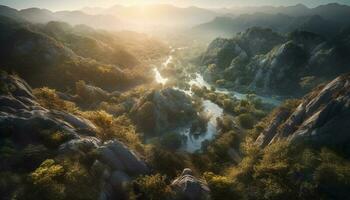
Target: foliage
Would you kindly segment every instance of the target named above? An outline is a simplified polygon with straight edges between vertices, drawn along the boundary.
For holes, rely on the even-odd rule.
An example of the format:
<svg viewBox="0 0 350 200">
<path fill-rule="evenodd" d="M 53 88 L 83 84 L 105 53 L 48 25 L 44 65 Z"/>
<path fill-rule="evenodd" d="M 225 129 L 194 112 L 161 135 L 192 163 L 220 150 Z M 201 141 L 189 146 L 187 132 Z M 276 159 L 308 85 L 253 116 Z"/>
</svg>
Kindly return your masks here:
<svg viewBox="0 0 350 200">
<path fill-rule="evenodd" d="M 170 187 L 166 182 L 166 176 L 162 175 L 158 173 L 154 175 L 142 176 L 136 179 L 135 183 L 136 183 L 138 189 L 140 194 L 138 194 L 140 199 L 153 200 L 161 200 L 170 199 L 174 195 Z"/>
<path fill-rule="evenodd" d="M 225 163 L 230 164 L 234 162 L 232 158 L 229 154 L 229 150 L 231 149 L 235 149 L 237 150 L 239 145 L 238 145 L 240 140 L 236 132 L 232 131 L 228 131 L 230 132 L 223 133 L 220 135 L 212 142 L 207 146 L 206 151 L 207 154 L 213 163 L 217 163 L 216 165 L 221 168 L 225 166 Z"/>
<path fill-rule="evenodd" d="M 36 97 L 39 104 L 46 108 L 51 109 L 60 110 L 72 113 L 74 113 L 78 110 L 77 109 L 74 103 L 60 99 L 60 98 L 57 94 L 56 90 L 48 88 L 49 87 L 42 87 L 44 88 L 40 88 L 33 90 L 33 93 Z"/>
<path fill-rule="evenodd" d="M 117 117 L 114 117 L 104 111 L 88 111 L 81 114 L 86 118 L 92 121 L 98 128 L 97 137 L 104 141 L 116 139 L 120 140 L 140 153 L 144 152 L 143 151 L 143 146 L 139 136 L 136 132 L 136 129 L 132 122 L 126 115 L 122 115 Z"/>
<path fill-rule="evenodd" d="M 246 114 L 242 114 L 238 116 L 238 121 L 241 126 L 246 129 L 251 129 L 253 128 L 255 124 L 255 120 L 253 116 L 249 113 L 244 113 Z"/>
<path fill-rule="evenodd" d="M 93 176 L 89 174 L 85 167 L 79 163 L 66 160 L 61 163 L 51 159 L 48 159 L 43 162 L 35 171 L 30 174 L 29 178 L 29 184 L 27 188 L 28 191 L 25 198 L 30 199 L 68 199 L 66 198 L 75 199 L 96 199 L 99 193 L 99 188 L 98 183 Z M 33 191 L 30 194 L 29 191 Z"/>
<path fill-rule="evenodd" d="M 165 148 L 171 150 L 175 150 L 181 147 L 182 143 L 188 138 L 178 133 L 168 133 L 161 137 L 160 142 L 161 145 Z"/>
<path fill-rule="evenodd" d="M 332 151 L 325 149 L 318 150 L 310 148 L 305 144 L 291 146 L 288 141 L 278 141 L 261 150 L 256 147 L 249 138 L 242 146 L 242 150 L 246 156 L 238 166 L 228 169 L 226 177 L 234 181 L 244 195 L 244 199 L 310 199 L 345 199 L 349 194 L 346 188 L 349 188 L 350 163 Z"/>
<path fill-rule="evenodd" d="M 183 154 L 179 152 L 176 152 L 164 149 L 158 146 L 154 146 L 147 150 L 146 159 L 147 163 L 155 170 L 160 173 L 166 175 L 171 178 L 175 177 L 181 173 L 184 168 L 189 168 L 193 169 L 193 168 L 187 155 Z"/>
<path fill-rule="evenodd" d="M 228 177 L 217 175 L 211 172 L 207 172 L 205 173 L 204 174 L 205 180 L 206 180 L 211 191 L 211 196 L 213 200 L 224 200 L 239 199 L 239 194 L 237 188 L 234 181 Z"/>
<path fill-rule="evenodd" d="M 60 131 L 46 130 L 42 130 L 40 131 L 39 131 L 38 135 L 41 140 L 46 147 L 51 148 L 56 148 L 60 145 L 67 141 L 69 139 L 67 135 Z"/>
</svg>

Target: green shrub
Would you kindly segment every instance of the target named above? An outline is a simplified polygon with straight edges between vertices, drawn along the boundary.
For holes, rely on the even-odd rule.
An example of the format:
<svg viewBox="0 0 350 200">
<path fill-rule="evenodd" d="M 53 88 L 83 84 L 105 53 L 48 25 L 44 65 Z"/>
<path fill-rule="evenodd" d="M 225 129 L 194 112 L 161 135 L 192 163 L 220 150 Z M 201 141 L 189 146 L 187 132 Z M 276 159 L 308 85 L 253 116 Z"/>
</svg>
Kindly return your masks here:
<svg viewBox="0 0 350 200">
<path fill-rule="evenodd" d="M 180 148 L 183 143 L 188 138 L 185 136 L 181 135 L 178 133 L 168 133 L 161 137 L 160 142 L 161 145 L 165 148 L 171 150 L 175 150 L 179 148 Z"/>
<path fill-rule="evenodd" d="M 135 194 L 137 195 L 139 199 L 154 200 L 162 200 L 171 199 L 173 195 L 173 193 L 170 187 L 166 182 L 166 176 L 159 174 L 154 174 L 156 175 L 143 176 L 138 178 L 135 182 L 139 190 L 140 194 Z"/>
<path fill-rule="evenodd" d="M 216 175 L 210 172 L 205 172 L 207 173 L 204 173 L 205 180 L 206 180 L 211 191 L 211 196 L 213 200 L 225 200 L 240 199 L 240 196 L 234 181 L 229 178 L 224 176 Z"/>
<path fill-rule="evenodd" d="M 230 132 L 223 133 L 216 138 L 207 148 L 207 152 L 212 162 L 216 162 L 223 167 L 224 167 L 226 162 L 230 164 L 234 162 L 230 156 L 229 155 L 228 151 L 232 148 L 237 150 L 239 145 L 239 138 L 237 134 L 233 131 L 228 131 Z"/>
<path fill-rule="evenodd" d="M 63 199 L 92 200 L 97 198 L 99 194 L 100 189 L 99 185 L 99 181 L 96 181 L 96 177 L 91 176 L 85 167 L 79 163 L 66 160 L 60 163 L 57 162 L 51 159 L 48 159 L 43 162 L 36 170 L 29 175 L 29 182 L 30 182 L 24 195 L 25 195 L 24 199 Z"/>
<path fill-rule="evenodd" d="M 188 157 L 185 155 L 178 152 L 170 151 L 162 148 L 158 146 L 154 146 L 147 150 L 146 159 L 147 163 L 155 170 L 160 173 L 163 174 L 167 175 L 168 177 L 173 178 L 180 174 L 184 168 L 192 168 Z"/>
<path fill-rule="evenodd" d="M 144 149 L 140 138 L 137 132 L 136 133 L 136 128 L 133 124 L 131 120 L 125 115 L 117 116 L 119 117 L 114 117 L 104 111 L 91 111 L 82 113 L 83 117 L 92 121 L 98 128 L 97 137 L 104 141 L 110 140 L 117 139 L 123 142 L 127 145 L 135 150 L 140 153 L 143 153 Z"/>
<path fill-rule="evenodd" d="M 256 122 L 255 121 L 254 117 L 249 113 L 244 113 L 246 114 L 242 114 L 238 116 L 238 121 L 241 126 L 246 129 L 252 129 L 254 126 Z"/>
</svg>

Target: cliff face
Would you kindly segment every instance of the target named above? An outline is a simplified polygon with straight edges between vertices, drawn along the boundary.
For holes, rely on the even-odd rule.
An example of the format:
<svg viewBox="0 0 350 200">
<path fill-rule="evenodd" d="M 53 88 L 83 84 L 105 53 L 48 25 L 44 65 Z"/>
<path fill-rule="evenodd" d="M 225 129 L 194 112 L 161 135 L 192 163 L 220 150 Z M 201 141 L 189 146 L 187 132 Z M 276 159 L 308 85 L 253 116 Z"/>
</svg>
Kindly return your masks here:
<svg viewBox="0 0 350 200">
<path fill-rule="evenodd" d="M 346 74 L 338 77 L 326 85 L 316 89 L 303 98 L 303 99 L 299 106 L 291 112 L 281 109 L 277 112 L 268 127 L 261 133 L 256 142 L 259 146 L 263 147 L 281 139 L 286 138 L 293 142 L 301 141 L 310 143 L 317 146 L 328 146 L 346 149 L 350 141 L 350 136 L 349 132 L 350 126 L 350 74 Z"/>
</svg>

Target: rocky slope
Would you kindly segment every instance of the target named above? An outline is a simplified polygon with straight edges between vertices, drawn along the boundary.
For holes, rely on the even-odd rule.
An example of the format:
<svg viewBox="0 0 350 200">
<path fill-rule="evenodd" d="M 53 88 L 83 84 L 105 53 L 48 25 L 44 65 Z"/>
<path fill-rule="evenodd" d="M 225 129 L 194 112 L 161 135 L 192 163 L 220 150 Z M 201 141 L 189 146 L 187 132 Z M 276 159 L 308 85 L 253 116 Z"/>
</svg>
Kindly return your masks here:
<svg viewBox="0 0 350 200">
<path fill-rule="evenodd" d="M 332 79 L 341 74 L 349 71 L 350 60 L 343 54 L 350 51 L 350 47 L 347 34 L 339 33 L 333 40 L 327 40 L 316 34 L 308 32 L 299 31 L 295 31 L 287 35 L 281 35 L 274 32 L 269 29 L 255 28 L 251 28 L 231 39 L 215 39 L 209 46 L 207 50 L 203 55 L 201 63 L 208 68 L 204 69 L 205 78 L 214 82 L 218 80 L 226 80 L 226 86 L 239 90 L 252 90 L 263 94 L 292 95 L 300 95 L 304 94 L 321 82 Z"/>
<path fill-rule="evenodd" d="M 258 145 L 263 147 L 281 139 L 286 138 L 293 142 L 303 141 L 319 147 L 323 147 L 327 146 L 332 148 L 341 149 L 349 155 L 350 152 L 348 147 L 350 140 L 349 130 L 350 126 L 349 122 L 350 116 L 350 75 L 346 74 L 335 79 L 326 85 L 316 89 L 302 99 L 301 103 L 294 109 L 289 109 L 281 108 L 270 121 L 271 122 L 265 130 L 261 133 L 256 142 Z"/>
<path fill-rule="evenodd" d="M 1 165 L 0 170 L 13 170 L 18 169 L 13 167 L 19 165 L 26 170 L 32 170 L 39 166 L 45 159 L 52 158 L 58 162 L 63 158 L 73 158 L 78 161 L 89 160 L 89 164 L 85 163 L 83 164 L 90 172 L 102 167 L 103 173 L 98 175 L 96 181 L 101 183 L 100 199 L 112 199 L 123 194 L 122 184 L 131 180 L 135 176 L 148 173 L 149 169 L 139 156 L 122 143 L 116 140 L 103 142 L 96 138 L 96 126 L 90 121 L 78 116 L 68 113 L 60 111 L 47 109 L 39 105 L 30 88 L 27 83 L 18 77 L 1 72 L 0 79 L 0 84 L 1 88 L 0 95 L 0 142 L 2 145 L 2 154 L 5 148 L 10 143 L 15 152 L 20 152 L 31 149 L 29 154 L 19 160 L 12 156 L 10 160 L 4 160 L 2 156 L 0 160 Z M 97 156 L 91 157 L 92 152 Z M 21 163 L 23 159 L 25 163 Z"/>
</svg>

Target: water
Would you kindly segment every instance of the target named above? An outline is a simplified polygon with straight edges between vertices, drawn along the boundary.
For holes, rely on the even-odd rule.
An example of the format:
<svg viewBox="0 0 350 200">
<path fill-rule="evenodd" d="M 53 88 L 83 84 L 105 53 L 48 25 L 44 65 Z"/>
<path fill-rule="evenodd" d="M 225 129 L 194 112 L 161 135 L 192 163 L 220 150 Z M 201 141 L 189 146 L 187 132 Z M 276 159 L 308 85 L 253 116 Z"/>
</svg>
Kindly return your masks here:
<svg viewBox="0 0 350 200">
<path fill-rule="evenodd" d="M 203 104 L 204 112 L 207 113 L 210 118 L 208 122 L 206 132 L 199 135 L 194 135 L 190 133 L 190 125 L 183 127 L 177 128 L 176 132 L 187 137 L 186 144 L 183 145 L 181 149 L 188 152 L 194 152 L 201 149 L 202 143 L 204 141 L 209 140 L 209 141 L 213 139 L 217 132 L 217 123 L 216 118 L 223 116 L 223 109 L 216 104 L 208 100 L 203 100 Z M 154 68 L 155 76 L 155 80 L 156 82 L 164 85 L 169 79 L 163 77 L 162 76 L 157 68 Z M 202 76 L 197 76 L 196 80 L 191 80 L 189 83 L 190 85 L 195 84 L 201 86 L 211 87 L 207 82 L 205 82 Z M 173 88 L 179 90 L 180 90 L 191 96 L 192 96 L 192 92 L 189 90 L 184 90 L 177 88 Z M 164 65 L 169 64 L 169 59 L 163 64 Z"/>
<path fill-rule="evenodd" d="M 221 108 L 216 104 L 208 100 L 203 100 L 203 106 L 204 110 L 210 117 L 207 127 L 207 131 L 199 135 L 194 135 L 190 133 L 190 125 L 184 127 L 180 127 L 175 131 L 181 134 L 186 136 L 187 138 L 186 144 L 183 145 L 181 149 L 188 152 L 194 152 L 201 149 L 202 143 L 207 140 L 209 141 L 213 139 L 217 133 L 217 118 L 222 116 L 224 112 L 222 108 Z M 196 77 L 189 82 L 189 86 L 196 85 L 200 87 L 205 87 L 210 88 L 213 86 L 205 81 L 202 75 L 196 72 Z M 224 88 L 216 88 L 216 92 L 231 95 L 236 98 L 241 100 L 246 98 L 246 95 L 233 91 L 228 90 Z M 155 76 L 155 81 L 160 84 L 165 85 L 169 79 L 162 77 L 158 69 L 158 68 L 154 68 Z M 275 105 L 280 105 L 281 102 L 273 98 L 258 96 L 256 97 L 260 99 L 264 102 Z M 162 67 L 166 67 L 171 63 L 175 63 L 175 59 L 171 54 L 166 61 L 162 65 Z M 174 88 L 182 91 L 191 96 L 194 94 L 189 90 L 183 90 L 178 88 Z M 174 53 L 176 50 L 174 49 L 170 52 Z"/>
<path fill-rule="evenodd" d="M 156 68 L 153 69 L 153 70 L 155 74 L 155 81 L 160 84 L 164 85 L 166 84 L 168 80 L 167 78 L 163 78 L 158 69 Z"/>
<path fill-rule="evenodd" d="M 186 136 L 187 137 L 187 141 L 186 142 L 181 149 L 191 153 L 201 149 L 202 143 L 203 142 L 207 140 L 209 141 L 213 139 L 217 132 L 217 123 L 216 119 L 221 116 L 223 115 L 223 109 L 221 108 L 216 104 L 208 100 L 204 100 L 203 102 L 204 112 L 208 113 L 211 117 L 208 123 L 206 132 L 199 135 L 194 135 L 190 133 L 190 127 L 184 127 L 180 129 L 179 128 L 179 133 Z"/>
<path fill-rule="evenodd" d="M 190 81 L 189 83 L 192 87 L 192 85 L 196 85 L 200 87 L 207 87 L 209 90 L 212 86 L 212 85 L 205 81 L 202 75 L 198 73 L 196 73 L 196 78 Z M 217 93 L 228 94 L 237 99 L 241 100 L 246 98 L 246 94 L 244 94 L 237 92 L 228 90 L 228 89 L 216 87 L 216 89 L 215 87 Z M 281 104 L 281 103 L 282 102 L 277 99 L 270 97 L 265 97 L 257 95 L 254 95 L 259 99 L 260 99 L 265 103 L 271 104 L 275 106 L 277 106 Z"/>
</svg>

